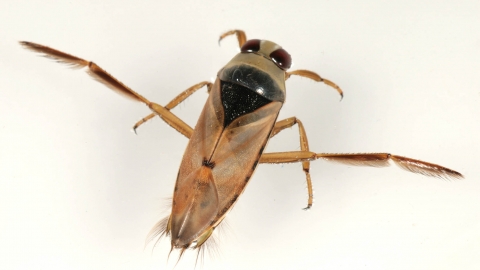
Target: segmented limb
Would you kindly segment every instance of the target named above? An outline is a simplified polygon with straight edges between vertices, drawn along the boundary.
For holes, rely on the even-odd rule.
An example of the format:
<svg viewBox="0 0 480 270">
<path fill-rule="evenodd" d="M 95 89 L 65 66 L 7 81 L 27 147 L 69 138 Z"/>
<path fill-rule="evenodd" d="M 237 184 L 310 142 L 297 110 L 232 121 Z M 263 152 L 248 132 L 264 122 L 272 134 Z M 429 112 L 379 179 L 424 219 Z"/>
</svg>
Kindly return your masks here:
<svg viewBox="0 0 480 270">
<path fill-rule="evenodd" d="M 243 46 L 247 39 L 246 40 L 246 35 L 244 31 L 240 30 L 232 30 L 224 33 L 220 36 L 218 41 L 220 45 L 220 41 L 226 37 L 231 35 L 236 34 L 240 49 Z"/>
<path fill-rule="evenodd" d="M 82 59 L 77 57 L 57 50 L 52 48 L 31 42 L 21 41 L 20 44 L 26 48 L 35 52 L 41 53 L 45 57 L 50 58 L 58 62 L 63 63 L 73 68 L 89 68 L 85 71 L 96 80 L 102 83 L 111 89 L 133 100 L 145 103 L 154 113 L 160 116 L 165 122 L 189 139 L 194 130 L 183 121 L 164 107 L 158 104 L 151 102 L 122 83 L 93 62 Z M 171 103 L 175 101 L 174 99 Z"/>
<path fill-rule="evenodd" d="M 364 153 L 342 154 L 316 153 L 307 151 L 294 151 L 290 152 L 266 153 L 262 155 L 259 162 L 262 163 L 291 163 L 309 161 L 321 159 L 338 162 L 350 165 L 361 166 L 367 166 L 380 167 L 389 166 L 389 161 L 392 160 L 400 167 L 411 172 L 439 178 L 463 178 L 463 175 L 458 172 L 436 164 L 410 158 L 386 153 Z"/>
<path fill-rule="evenodd" d="M 301 151 L 309 151 L 308 141 L 306 133 L 304 127 L 302 123 L 297 117 L 291 117 L 277 122 L 274 126 L 270 137 L 272 137 L 279 133 L 279 132 L 296 124 L 298 124 Z M 307 207 L 303 208 L 306 210 L 310 209 L 313 204 L 313 188 L 309 171 L 310 169 L 310 160 L 302 161 L 303 172 L 305 172 L 308 192 L 308 200 Z M 260 159 L 260 163 L 262 163 L 262 159 Z"/>
<path fill-rule="evenodd" d="M 343 99 L 343 92 L 340 87 L 331 81 L 322 77 L 316 73 L 312 71 L 306 70 L 295 70 L 290 72 L 286 72 L 285 80 L 287 80 L 291 75 L 295 75 L 311 79 L 317 82 L 322 82 L 331 87 L 337 90 L 337 92 L 341 95 L 341 99 Z"/>
<path fill-rule="evenodd" d="M 178 104 L 182 102 L 198 90 L 205 86 L 207 86 L 208 92 L 210 92 L 212 84 L 212 83 L 205 81 L 204 81 L 192 86 L 181 93 L 165 106 L 165 109 L 170 110 L 177 106 Z M 157 115 L 156 113 L 152 113 L 147 116 L 143 118 L 134 125 L 133 130 L 136 134 L 136 129 L 141 125 L 151 119 Z"/>
</svg>

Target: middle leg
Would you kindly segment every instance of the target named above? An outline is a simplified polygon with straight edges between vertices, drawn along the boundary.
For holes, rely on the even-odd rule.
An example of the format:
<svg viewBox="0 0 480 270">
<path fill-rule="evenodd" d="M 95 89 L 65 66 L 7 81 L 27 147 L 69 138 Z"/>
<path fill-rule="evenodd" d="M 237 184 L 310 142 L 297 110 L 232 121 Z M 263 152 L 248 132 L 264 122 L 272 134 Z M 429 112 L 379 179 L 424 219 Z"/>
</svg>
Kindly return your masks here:
<svg viewBox="0 0 480 270">
<path fill-rule="evenodd" d="M 205 86 L 207 86 L 208 92 L 209 93 L 211 89 L 212 85 L 213 84 L 207 81 L 204 81 L 199 83 L 192 86 L 181 93 L 166 105 L 164 108 L 170 111 L 172 109 L 182 102 L 198 90 Z M 143 118 L 134 125 L 133 130 L 136 134 L 136 129 L 141 125 L 153 118 L 157 115 L 156 113 L 152 113 L 147 116 Z"/>
<path fill-rule="evenodd" d="M 294 117 L 291 117 L 277 122 L 273 128 L 272 132 L 270 137 L 273 137 L 281 131 L 287 128 L 291 127 L 296 124 L 298 125 L 301 150 L 304 151 L 309 152 L 309 148 L 308 141 L 304 127 L 302 122 L 298 118 Z M 302 167 L 306 177 L 308 193 L 308 198 L 307 207 L 304 208 L 304 210 L 310 209 L 313 204 L 313 188 L 309 171 L 310 169 L 310 161 L 305 159 L 302 163 Z M 262 163 L 262 160 L 259 161 Z"/>
</svg>

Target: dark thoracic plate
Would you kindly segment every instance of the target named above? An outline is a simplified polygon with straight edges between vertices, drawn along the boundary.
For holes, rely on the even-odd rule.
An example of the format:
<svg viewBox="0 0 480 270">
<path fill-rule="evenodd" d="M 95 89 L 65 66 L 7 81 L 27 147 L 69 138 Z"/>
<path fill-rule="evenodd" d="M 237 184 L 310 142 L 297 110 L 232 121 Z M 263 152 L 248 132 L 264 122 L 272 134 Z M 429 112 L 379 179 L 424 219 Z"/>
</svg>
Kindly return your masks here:
<svg viewBox="0 0 480 270">
<path fill-rule="evenodd" d="M 284 93 L 277 84 L 271 77 L 269 74 L 249 65 L 242 64 L 244 65 L 238 65 L 224 69 L 221 73 L 219 78 L 223 81 L 226 81 L 241 85 L 247 88 L 272 101 L 279 101 L 283 103 L 285 101 L 285 97 Z"/>
<path fill-rule="evenodd" d="M 224 127 L 226 127 L 234 120 L 240 116 L 250 113 L 272 101 L 243 86 L 234 83 L 221 81 L 221 96 L 222 102 L 224 109 L 224 114 L 225 118 L 224 123 Z"/>
</svg>

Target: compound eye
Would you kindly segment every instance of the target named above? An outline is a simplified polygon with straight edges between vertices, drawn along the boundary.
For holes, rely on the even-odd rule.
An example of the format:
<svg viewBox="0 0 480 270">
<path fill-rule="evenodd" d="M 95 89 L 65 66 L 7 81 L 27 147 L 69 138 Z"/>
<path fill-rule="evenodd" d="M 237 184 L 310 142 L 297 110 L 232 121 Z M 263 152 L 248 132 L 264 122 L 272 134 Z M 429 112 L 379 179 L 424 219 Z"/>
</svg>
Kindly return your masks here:
<svg viewBox="0 0 480 270">
<path fill-rule="evenodd" d="M 281 48 L 274 51 L 270 54 L 270 58 L 275 62 L 277 66 L 284 70 L 286 70 L 290 68 L 291 66 L 291 62 L 292 62 L 290 54 L 282 48 Z"/>
<path fill-rule="evenodd" d="M 260 44 L 261 40 L 257 39 L 251 39 L 253 40 L 248 40 L 241 48 L 241 52 L 244 53 L 255 52 L 259 51 L 260 47 Z"/>
</svg>

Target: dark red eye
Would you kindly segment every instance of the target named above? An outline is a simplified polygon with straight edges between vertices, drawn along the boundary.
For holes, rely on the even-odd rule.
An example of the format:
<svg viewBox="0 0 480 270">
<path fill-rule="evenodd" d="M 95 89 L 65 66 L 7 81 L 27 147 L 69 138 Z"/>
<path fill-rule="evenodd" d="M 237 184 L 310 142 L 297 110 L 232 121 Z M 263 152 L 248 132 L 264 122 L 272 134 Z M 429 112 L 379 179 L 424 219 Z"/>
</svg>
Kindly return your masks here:
<svg viewBox="0 0 480 270">
<path fill-rule="evenodd" d="M 270 57 L 281 69 L 286 70 L 290 68 L 291 66 L 291 62 L 292 62 L 290 54 L 282 48 L 281 48 L 274 51 L 270 54 Z"/>
<path fill-rule="evenodd" d="M 251 52 L 257 52 L 260 48 L 260 44 L 261 40 L 257 39 L 251 39 L 253 40 L 249 40 L 241 47 L 241 51 L 242 53 Z"/>
</svg>

